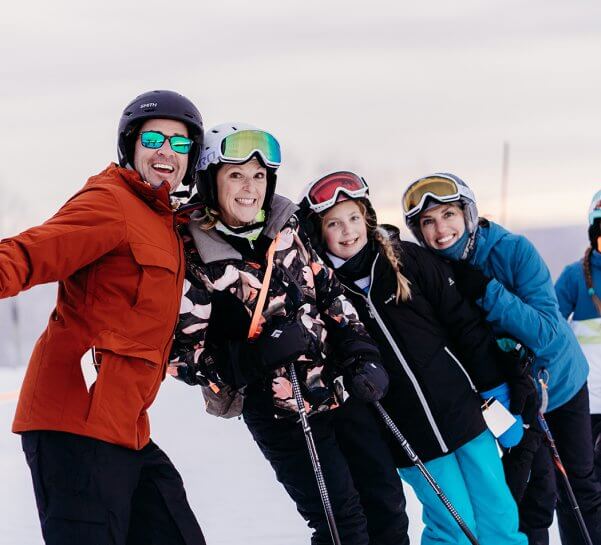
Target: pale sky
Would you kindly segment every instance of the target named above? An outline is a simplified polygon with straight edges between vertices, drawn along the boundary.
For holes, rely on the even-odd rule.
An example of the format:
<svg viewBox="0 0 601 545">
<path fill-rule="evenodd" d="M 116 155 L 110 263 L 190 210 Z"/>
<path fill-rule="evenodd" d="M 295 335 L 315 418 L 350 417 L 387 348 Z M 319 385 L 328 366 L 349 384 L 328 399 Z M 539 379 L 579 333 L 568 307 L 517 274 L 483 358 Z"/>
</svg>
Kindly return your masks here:
<svg viewBox="0 0 601 545">
<path fill-rule="evenodd" d="M 510 144 L 508 225 L 513 228 L 584 223 L 591 195 L 601 187 L 601 2 L 537 0 L 527 2 L 458 0 L 443 2 L 292 0 L 141 2 L 106 0 L 90 3 L 65 0 L 43 1 L 6 3 L 0 21 L 0 144 L 4 158 L 0 174 L 0 234 L 6 235 L 48 217 L 91 176 L 116 159 L 116 128 L 123 106 L 140 92 L 160 88 L 176 89 L 196 102 L 208 127 L 229 120 L 246 121 L 274 133 L 284 150 L 277 191 L 294 199 L 307 181 L 331 169 L 352 169 L 365 176 L 381 220 L 401 223 L 400 200 L 403 188 L 416 177 L 442 170 L 462 176 L 476 192 L 481 214 L 499 218 L 502 150 L 504 140 Z"/>
</svg>

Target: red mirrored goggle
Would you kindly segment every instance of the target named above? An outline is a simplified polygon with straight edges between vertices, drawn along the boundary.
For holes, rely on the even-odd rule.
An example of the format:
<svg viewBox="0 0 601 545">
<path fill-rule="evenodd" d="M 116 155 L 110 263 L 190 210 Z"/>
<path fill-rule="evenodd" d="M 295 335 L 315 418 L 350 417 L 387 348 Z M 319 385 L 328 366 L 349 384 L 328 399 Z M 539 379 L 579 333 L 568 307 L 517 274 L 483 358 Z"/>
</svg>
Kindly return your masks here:
<svg viewBox="0 0 601 545">
<path fill-rule="evenodd" d="M 351 172 L 345 171 L 342 171 L 329 174 L 311 183 L 306 191 L 304 198 L 306 198 L 312 211 L 319 213 L 333 206 L 338 200 L 341 193 L 351 198 L 361 198 L 367 196 L 369 192 L 368 186 L 364 179 Z"/>
</svg>

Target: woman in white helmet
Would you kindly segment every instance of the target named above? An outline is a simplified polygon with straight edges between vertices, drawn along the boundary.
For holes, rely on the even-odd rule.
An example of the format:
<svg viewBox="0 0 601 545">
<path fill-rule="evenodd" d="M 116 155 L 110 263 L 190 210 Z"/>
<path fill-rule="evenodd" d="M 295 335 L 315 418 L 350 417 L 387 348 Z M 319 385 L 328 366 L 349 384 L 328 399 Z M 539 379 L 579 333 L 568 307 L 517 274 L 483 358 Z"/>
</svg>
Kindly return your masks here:
<svg viewBox="0 0 601 545">
<path fill-rule="evenodd" d="M 597 191 L 590 204 L 588 216 L 588 235 L 590 243 L 582 259 L 567 266 L 560 275 L 555 285 L 561 313 L 569 322 L 582 348 L 590 367 L 588 379 L 589 400 L 597 476 L 601 478 L 601 307 L 601 230 L 601 191 Z"/>
<path fill-rule="evenodd" d="M 377 349 L 331 271 L 315 256 L 295 216 L 297 208 L 291 201 L 275 193 L 276 171 L 281 161 L 279 142 L 269 133 L 242 123 L 225 123 L 207 131 L 197 170 L 197 190 L 203 208 L 193 213 L 184 236 L 188 275 L 173 349 L 171 373 L 189 384 L 200 384 L 212 399 L 235 391 L 238 405 L 243 391 L 243 416 L 252 436 L 313 531 L 312 544 L 331 544 L 330 532 L 304 436 L 298 421 L 298 407 L 292 391 L 289 364 L 295 365 L 325 479 L 341 541 L 346 545 L 408 543 L 402 489 L 393 483 L 394 465 L 374 416 L 368 412 L 365 403 L 379 399 L 386 391 L 388 380 Z M 357 489 L 364 489 L 367 500 L 375 502 L 369 532 Z M 379 509 L 372 492 L 382 480 L 391 508 Z M 361 430 L 363 440 L 357 444 L 341 428 Z M 332 366 L 326 354 L 333 351 L 340 355 L 343 367 Z"/>
</svg>

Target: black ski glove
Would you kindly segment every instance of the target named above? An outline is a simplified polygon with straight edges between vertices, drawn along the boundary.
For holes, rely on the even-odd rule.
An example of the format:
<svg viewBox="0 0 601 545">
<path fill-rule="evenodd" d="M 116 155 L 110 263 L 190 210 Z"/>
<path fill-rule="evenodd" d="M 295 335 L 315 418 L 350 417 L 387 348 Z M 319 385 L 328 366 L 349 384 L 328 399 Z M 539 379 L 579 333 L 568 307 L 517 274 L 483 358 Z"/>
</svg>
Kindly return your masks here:
<svg viewBox="0 0 601 545">
<path fill-rule="evenodd" d="M 504 451 L 502 459 L 507 484 L 517 504 L 522 500 L 529 481 L 530 475 L 535 454 L 541 446 L 544 436 L 543 432 L 534 427 L 524 430 L 524 436 L 518 445 L 509 449 Z"/>
<path fill-rule="evenodd" d="M 511 398 L 510 405 L 510 411 L 514 414 L 520 414 L 525 424 L 532 425 L 537 421 L 537 415 L 539 407 L 539 403 L 538 392 L 534 380 L 530 374 L 530 370 L 534 355 L 531 351 L 519 343 L 508 339 L 502 339 L 496 342 L 499 346 L 503 344 L 506 348 L 513 343 L 513 348 L 507 351 L 499 347 L 498 357 L 505 373 L 508 378 Z"/>
<path fill-rule="evenodd" d="M 388 391 L 389 381 L 388 373 L 377 359 L 370 354 L 361 355 L 361 354 L 346 361 L 343 365 L 345 378 L 348 380 L 349 388 L 351 395 L 367 403 L 378 401 L 384 397 Z"/>
<path fill-rule="evenodd" d="M 320 359 L 321 357 L 317 340 L 307 329 L 303 324 L 296 320 L 286 321 L 274 320 L 263 327 L 260 337 L 251 345 L 256 355 L 256 361 L 267 371 L 271 371 L 297 361 L 301 356 L 305 356 L 310 360 Z"/>
<path fill-rule="evenodd" d="M 460 293 L 466 298 L 472 301 L 476 301 L 484 296 L 488 284 L 491 279 L 484 275 L 482 271 L 465 261 L 460 260 L 451 262 L 455 279 L 457 283 Z"/>
<path fill-rule="evenodd" d="M 193 363 L 190 362 L 179 365 L 175 364 L 177 373 L 176 378 L 185 382 L 190 385 L 196 385 L 207 386 L 211 383 L 215 384 L 220 388 L 224 386 L 224 382 L 221 377 L 218 369 L 217 360 L 215 356 L 210 349 L 205 348 L 198 361 Z"/>
</svg>

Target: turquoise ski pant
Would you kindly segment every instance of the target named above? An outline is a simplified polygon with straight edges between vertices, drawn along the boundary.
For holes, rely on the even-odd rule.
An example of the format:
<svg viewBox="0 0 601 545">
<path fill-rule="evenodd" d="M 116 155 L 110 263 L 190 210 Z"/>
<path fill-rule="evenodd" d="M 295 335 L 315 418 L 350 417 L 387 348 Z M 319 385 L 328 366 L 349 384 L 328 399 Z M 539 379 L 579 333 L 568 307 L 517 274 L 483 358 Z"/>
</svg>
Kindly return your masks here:
<svg viewBox="0 0 601 545">
<path fill-rule="evenodd" d="M 518 512 L 517 507 L 506 484 L 502 465 L 495 440 L 489 430 L 485 432 L 452 453 L 427 462 L 425 465 L 480 543 L 480 545 L 527 545 L 527 537 L 518 531 Z M 470 545 L 469 541 L 438 497 L 416 467 L 398 469 L 401 478 L 412 487 L 423 506 L 423 521 L 425 526 L 422 536 L 421 545 Z"/>
</svg>

